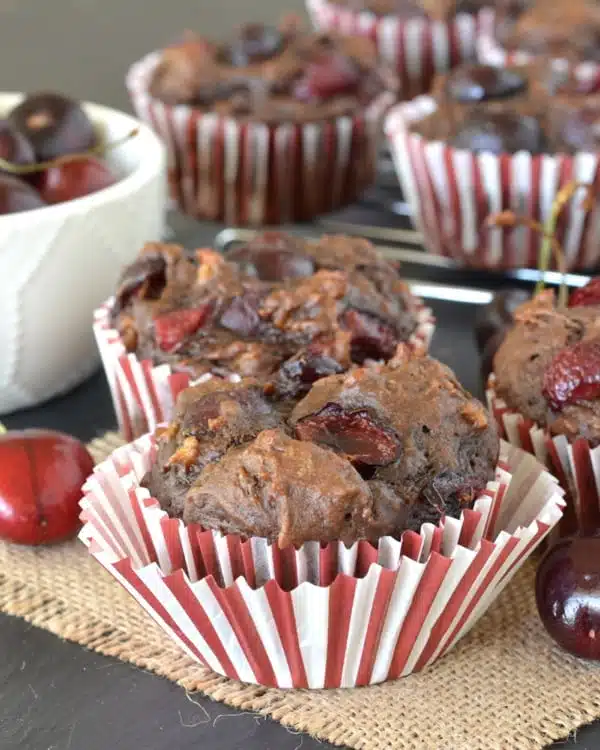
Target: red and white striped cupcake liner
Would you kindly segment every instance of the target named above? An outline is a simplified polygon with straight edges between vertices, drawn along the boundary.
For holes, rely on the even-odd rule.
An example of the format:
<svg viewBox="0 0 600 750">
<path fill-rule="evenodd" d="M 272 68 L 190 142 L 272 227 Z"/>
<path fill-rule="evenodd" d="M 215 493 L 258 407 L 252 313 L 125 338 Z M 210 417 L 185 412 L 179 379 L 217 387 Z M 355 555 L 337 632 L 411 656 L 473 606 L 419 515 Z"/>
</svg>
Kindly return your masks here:
<svg viewBox="0 0 600 750">
<path fill-rule="evenodd" d="M 391 16 L 379 17 L 370 11 L 352 9 L 324 0 L 306 0 L 307 9 L 314 26 L 319 30 L 344 34 L 366 36 L 375 43 L 381 60 L 392 67 L 400 79 L 400 94 L 404 100 L 428 92 L 435 74 L 442 73 L 463 62 L 473 60 L 476 54 L 476 43 L 479 36 L 492 31 L 496 14 L 488 7 L 475 15 L 460 14 L 448 21 L 437 21 L 418 18 L 407 19 Z"/>
<path fill-rule="evenodd" d="M 600 154 L 580 152 L 573 155 L 559 154 L 534 155 L 524 152 L 497 155 L 454 148 L 441 141 L 431 141 L 410 130 L 410 126 L 435 111 L 436 104 L 432 97 L 423 96 L 393 108 L 388 115 L 385 127 L 397 173 L 410 208 L 413 220 L 424 236 L 424 246 L 432 253 L 450 257 L 465 265 L 489 269 L 537 267 L 540 238 L 536 232 L 525 227 L 489 230 L 484 228 L 485 219 L 490 214 L 507 210 L 544 222 L 550 215 L 553 203 L 560 189 L 573 180 L 600 186 Z M 563 210 L 556 235 L 564 250 L 568 270 L 591 268 L 600 261 L 600 204 L 587 213 L 577 199 Z"/>
<path fill-rule="evenodd" d="M 395 99 L 394 94 L 386 91 L 353 116 L 343 116 L 319 122 L 273 124 L 240 120 L 185 105 L 168 105 L 152 97 L 149 91 L 152 76 L 161 55 L 155 51 L 130 67 L 126 82 L 136 115 L 163 139 L 167 147 L 169 181 L 172 198 L 184 213 L 233 225 L 271 225 L 305 220 L 353 202 L 375 179 L 378 152 L 384 115 Z"/>
<path fill-rule="evenodd" d="M 223 535 L 169 518 L 140 482 L 155 456 L 154 436 L 148 435 L 119 449 L 97 468 L 84 486 L 81 538 L 92 554 L 134 597 L 154 619 L 194 660 L 232 679 L 282 688 L 337 688 L 373 684 L 397 678 L 425 668 L 449 650 L 471 628 L 542 539 L 560 520 L 564 503 L 556 480 L 530 455 L 504 443 L 495 478 L 471 509 L 459 519 L 447 518 L 438 526 L 424 524 L 420 533 L 406 531 L 399 540 L 384 537 L 376 547 L 363 540 L 347 548 L 341 543 L 306 543 L 302 547 L 281 549 L 263 539 Z"/>
<path fill-rule="evenodd" d="M 110 390 L 120 432 L 128 441 L 154 430 L 161 423 L 170 421 L 178 394 L 192 383 L 190 375 L 180 372 L 173 372 L 169 364 L 153 365 L 150 360 L 141 360 L 134 354 L 128 353 L 118 331 L 112 327 L 111 314 L 113 299 L 110 299 L 94 312 L 94 334 Z M 418 325 L 407 343 L 416 348 L 428 350 L 435 327 L 435 321 L 431 310 L 419 299 L 414 297 Z M 232 380 L 239 380 L 239 376 L 233 375 Z"/>
<path fill-rule="evenodd" d="M 510 50 L 502 47 L 495 38 L 492 30 L 487 30 L 477 38 L 477 59 L 482 63 L 498 67 L 526 65 L 536 61 L 540 58 L 523 50 Z M 597 93 L 600 89 L 600 65 L 592 60 L 575 64 L 574 75 L 585 84 L 585 88 L 588 93 Z M 565 58 L 554 58 L 551 63 L 559 73 L 567 74 L 573 62 Z"/>
<path fill-rule="evenodd" d="M 487 399 L 490 410 L 495 418 L 501 435 L 512 445 L 531 453 L 555 475 L 566 493 L 567 504 L 561 521 L 555 531 L 554 536 L 566 536 L 581 531 L 600 528 L 600 446 L 594 448 L 582 436 L 571 442 L 563 435 L 552 436 L 546 429 L 509 407 L 494 391 L 494 378 L 492 374 L 488 384 Z"/>
</svg>

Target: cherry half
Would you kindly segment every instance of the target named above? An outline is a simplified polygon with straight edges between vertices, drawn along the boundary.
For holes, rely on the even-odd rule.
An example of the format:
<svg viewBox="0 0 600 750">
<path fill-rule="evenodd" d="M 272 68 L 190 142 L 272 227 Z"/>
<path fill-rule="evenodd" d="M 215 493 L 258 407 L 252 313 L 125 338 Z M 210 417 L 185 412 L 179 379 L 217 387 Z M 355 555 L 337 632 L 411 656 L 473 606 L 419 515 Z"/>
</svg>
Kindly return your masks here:
<svg viewBox="0 0 600 750">
<path fill-rule="evenodd" d="M 60 162 L 41 172 L 37 180 L 38 189 L 43 199 L 50 204 L 61 203 L 85 196 L 113 185 L 116 181 L 114 176 L 106 164 L 98 158 L 89 156 Z"/>
<path fill-rule="evenodd" d="M 36 429 L 0 433 L 0 539 L 21 544 L 36 545 L 56 542 L 72 537 L 79 528 L 79 501 L 82 495 L 81 488 L 86 479 L 93 472 L 94 462 L 83 444 L 75 438 L 55 431 Z"/>
<path fill-rule="evenodd" d="M 596 660 L 600 660 L 600 536 L 585 537 L 579 536 L 560 540 L 548 550 L 538 569 L 536 579 L 536 601 L 542 623 L 552 638 L 564 649 L 575 656 Z"/>
</svg>

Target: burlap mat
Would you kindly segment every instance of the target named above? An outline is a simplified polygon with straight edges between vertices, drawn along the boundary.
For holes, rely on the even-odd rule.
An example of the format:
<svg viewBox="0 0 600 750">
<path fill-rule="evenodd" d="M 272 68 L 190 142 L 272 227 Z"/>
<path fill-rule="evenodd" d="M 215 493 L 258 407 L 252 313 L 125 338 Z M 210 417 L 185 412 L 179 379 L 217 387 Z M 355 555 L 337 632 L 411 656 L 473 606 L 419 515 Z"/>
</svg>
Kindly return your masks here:
<svg viewBox="0 0 600 750">
<path fill-rule="evenodd" d="M 162 632 L 118 584 L 90 556 L 81 543 L 75 542 L 55 548 L 32 549 L 0 544 L 0 609 L 84 646 L 154 672 L 176 682 L 189 691 L 199 691 L 230 706 L 267 715 L 296 730 L 302 730 L 333 743 L 371 750 L 524 750 L 541 747 L 600 716 L 600 667 L 573 659 L 554 646 L 546 636 L 537 617 L 533 595 L 533 564 L 526 565 L 476 628 L 450 654 L 427 671 L 393 683 L 361 689 L 328 691 L 284 691 L 240 684 L 215 675 L 192 662 Z M 109 434 L 90 445 L 98 461 L 121 443 L 117 436 Z"/>
</svg>

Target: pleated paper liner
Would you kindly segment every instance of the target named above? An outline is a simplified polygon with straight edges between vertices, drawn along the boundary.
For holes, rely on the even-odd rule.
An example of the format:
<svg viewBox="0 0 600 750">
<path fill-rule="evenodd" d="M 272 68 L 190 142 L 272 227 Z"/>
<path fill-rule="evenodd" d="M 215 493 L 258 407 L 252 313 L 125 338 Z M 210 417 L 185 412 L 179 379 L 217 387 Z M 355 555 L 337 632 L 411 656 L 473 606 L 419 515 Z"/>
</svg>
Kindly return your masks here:
<svg viewBox="0 0 600 750">
<path fill-rule="evenodd" d="M 462 13 L 447 21 L 416 18 L 402 18 L 391 15 L 380 17 L 369 11 L 343 7 L 327 0 L 306 0 L 307 9 L 315 28 L 324 31 L 332 31 L 348 35 L 366 36 L 373 40 L 377 47 L 380 59 L 391 66 L 400 77 L 400 92 L 403 100 L 428 92 L 434 76 L 475 57 L 477 39 L 481 34 L 490 32 L 494 25 L 495 14 L 491 8 L 487 8 L 474 15 Z"/>
<path fill-rule="evenodd" d="M 553 532 L 553 537 L 566 536 L 581 531 L 600 528 L 600 447 L 592 447 L 588 441 L 581 437 L 571 442 L 563 435 L 552 436 L 547 430 L 509 407 L 494 391 L 494 378 L 492 374 L 488 385 L 487 398 L 489 407 L 495 418 L 502 436 L 513 445 L 531 453 L 555 475 L 566 492 L 567 502 L 562 520 Z"/>
<path fill-rule="evenodd" d="M 173 372 L 167 364 L 155 366 L 148 360 L 139 360 L 135 354 L 128 354 L 118 331 L 113 328 L 110 317 L 113 300 L 111 299 L 94 312 L 94 333 L 109 386 L 120 430 L 127 441 L 156 429 L 157 425 L 171 420 L 177 395 L 192 382 L 188 374 Z M 412 297 L 416 306 L 417 326 L 407 343 L 419 349 L 428 349 L 435 327 L 432 311 L 420 299 Z M 239 380 L 239 376 L 233 375 L 232 380 Z"/>
<path fill-rule="evenodd" d="M 136 114 L 164 140 L 167 146 L 169 182 L 172 196 L 183 213 L 236 225 L 270 225 L 307 220 L 353 202 L 375 179 L 378 151 L 384 114 L 396 99 L 393 93 L 385 92 L 351 116 L 343 116 L 316 122 L 298 123 L 294 122 L 266 123 L 220 115 L 187 105 L 168 105 L 152 97 L 149 91 L 152 76 L 161 55 L 154 51 L 132 66 L 127 76 L 126 83 Z"/>
<path fill-rule="evenodd" d="M 488 230 L 484 226 L 486 216 L 508 209 L 543 223 L 548 219 L 559 190 L 572 180 L 600 185 L 600 159 L 598 153 L 556 154 L 533 155 L 527 152 L 508 154 L 477 153 L 452 147 L 441 141 L 431 141 L 410 130 L 410 126 L 434 112 L 437 105 L 432 97 L 424 96 L 397 106 L 390 111 L 386 121 L 386 131 L 398 175 L 415 222 L 423 235 L 425 247 L 432 253 L 451 257 L 465 265 L 488 269 L 538 267 L 539 235 L 527 227 Z M 600 261 L 600 204 L 587 213 L 578 201 L 571 201 L 561 216 L 556 235 L 564 250 L 567 270 L 590 268 Z"/>
<path fill-rule="evenodd" d="M 477 44 L 477 55 L 480 62 L 498 67 L 526 65 L 538 61 L 548 62 L 545 59 L 522 50 L 511 50 L 503 48 L 498 42 L 493 34 L 487 30 L 478 37 Z M 551 63 L 559 74 L 568 74 L 574 64 L 574 75 L 585 85 L 587 93 L 597 93 L 600 88 L 600 65 L 596 62 L 591 61 L 575 63 L 565 58 L 552 58 Z"/>
<path fill-rule="evenodd" d="M 91 553 L 192 658 L 219 673 L 241 681 L 285 688 L 328 688 L 367 685 L 401 677 L 424 668 L 448 651 L 473 625 L 548 532 L 562 518 L 563 495 L 554 478 L 530 455 L 504 443 L 496 478 L 477 501 L 472 511 L 465 511 L 460 519 L 448 518 L 438 526 L 424 524 L 420 534 L 408 531 L 398 540 L 384 537 L 376 547 L 364 541 L 353 545 L 308 543 L 297 549 L 281 549 L 261 539 L 222 535 L 169 518 L 139 482 L 155 456 L 154 438 L 149 435 L 119 449 L 97 468 L 84 487 L 82 539 Z"/>
</svg>

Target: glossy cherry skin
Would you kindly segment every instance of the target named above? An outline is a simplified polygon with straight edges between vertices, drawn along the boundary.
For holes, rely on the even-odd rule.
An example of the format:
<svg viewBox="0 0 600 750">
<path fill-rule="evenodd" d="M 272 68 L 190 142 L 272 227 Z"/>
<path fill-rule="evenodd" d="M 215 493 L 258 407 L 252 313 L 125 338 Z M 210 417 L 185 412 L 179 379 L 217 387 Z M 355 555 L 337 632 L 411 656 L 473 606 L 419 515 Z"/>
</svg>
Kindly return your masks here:
<svg viewBox="0 0 600 750">
<path fill-rule="evenodd" d="M 21 544 L 36 545 L 52 543 L 72 537 L 79 529 L 79 501 L 82 495 L 81 488 L 86 479 L 93 471 L 94 462 L 83 444 L 74 438 L 64 434 L 48 430 L 31 429 L 23 431 L 11 431 L 0 435 L 0 539 Z"/>
<path fill-rule="evenodd" d="M 536 599 L 539 613 L 544 626 L 553 639 L 564 649 L 575 656 L 600 661 L 600 536 L 577 536 L 561 540 L 548 550 L 538 569 L 536 579 Z"/>
<path fill-rule="evenodd" d="M 35 154 L 32 146 L 26 137 L 21 133 L 7 120 L 0 120 L 0 158 L 12 164 L 21 166 L 30 165 L 35 162 Z"/>
<path fill-rule="evenodd" d="M 49 168 L 42 172 L 37 183 L 40 194 L 47 203 L 52 204 L 61 203 L 88 195 L 110 186 L 115 183 L 115 178 L 106 164 L 96 157 L 88 157 L 64 162 Z"/>
<path fill-rule="evenodd" d="M 9 113 L 9 119 L 16 129 L 23 133 L 33 146 L 37 161 L 49 161 L 66 154 L 86 152 L 97 144 L 97 136 L 91 121 L 78 102 L 60 94 L 43 92 L 28 96 Z"/>
<path fill-rule="evenodd" d="M 0 173 L 0 215 L 11 214 L 34 209 L 42 207 L 46 205 L 40 196 L 29 184 L 18 178 L 4 173 Z"/>
</svg>

